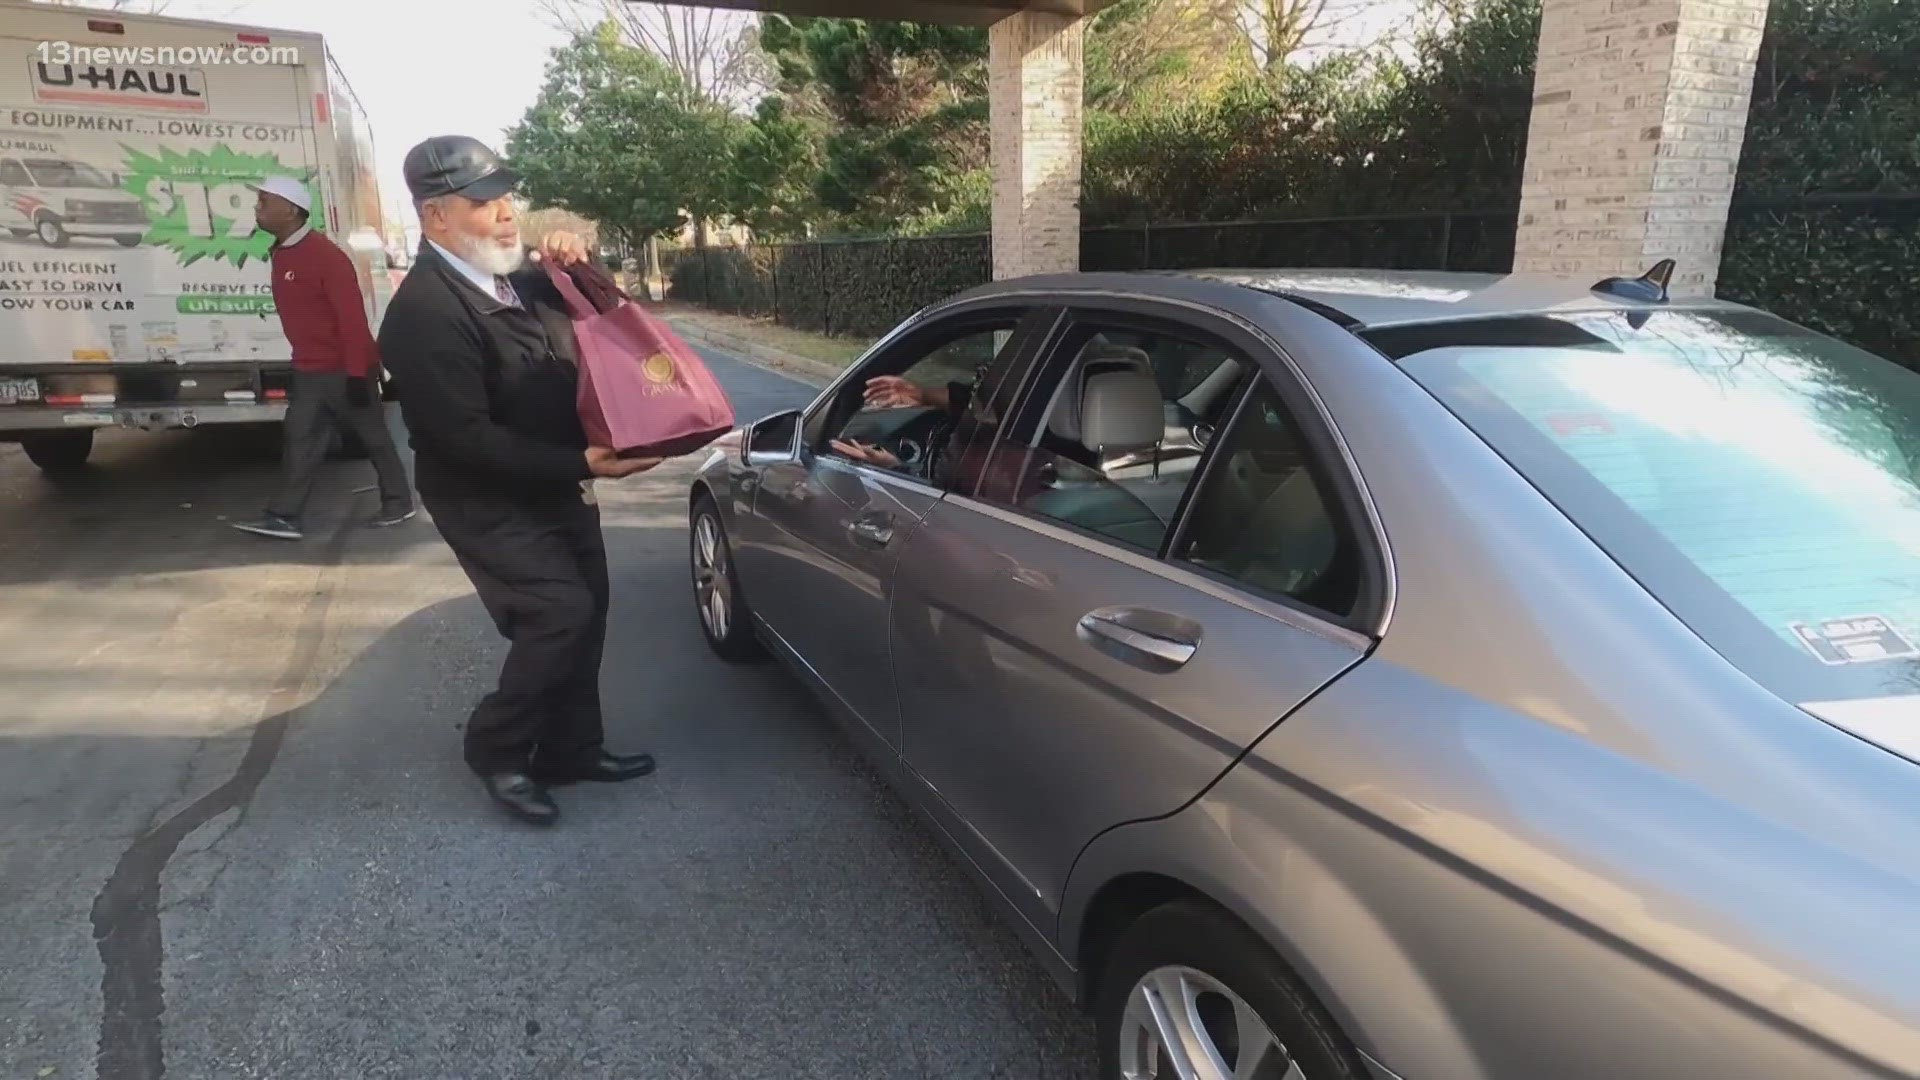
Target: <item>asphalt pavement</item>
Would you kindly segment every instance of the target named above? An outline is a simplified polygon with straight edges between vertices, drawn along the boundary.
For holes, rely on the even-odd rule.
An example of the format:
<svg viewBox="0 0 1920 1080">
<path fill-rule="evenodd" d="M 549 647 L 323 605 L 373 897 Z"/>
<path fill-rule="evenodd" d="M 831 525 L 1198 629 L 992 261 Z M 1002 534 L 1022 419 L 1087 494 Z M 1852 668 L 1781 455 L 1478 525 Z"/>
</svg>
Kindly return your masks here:
<svg viewBox="0 0 1920 1080">
<path fill-rule="evenodd" d="M 0 1078 L 356 1078 L 1046 1078 L 1091 1075 L 1091 1029 L 986 907 L 971 883 L 791 679 L 775 666 L 732 667 L 710 656 L 696 627 L 686 575 L 685 480 L 698 457 L 600 491 L 615 590 L 603 686 L 612 748 L 656 753 L 659 774 L 630 784 L 560 788 L 563 821 L 551 832 L 522 827 L 494 810 L 459 758 L 460 724 L 494 678 L 504 647 L 425 515 L 394 531 L 358 527 L 376 507 L 364 462 L 330 463 L 302 544 L 257 540 L 225 525 L 260 508 L 276 477 L 271 443 L 257 433 L 203 431 L 104 436 L 88 475 L 58 484 L 42 479 L 13 447 L 0 447 L 0 1035 Z M 806 401 L 810 386 L 709 353 L 743 419 Z"/>
</svg>

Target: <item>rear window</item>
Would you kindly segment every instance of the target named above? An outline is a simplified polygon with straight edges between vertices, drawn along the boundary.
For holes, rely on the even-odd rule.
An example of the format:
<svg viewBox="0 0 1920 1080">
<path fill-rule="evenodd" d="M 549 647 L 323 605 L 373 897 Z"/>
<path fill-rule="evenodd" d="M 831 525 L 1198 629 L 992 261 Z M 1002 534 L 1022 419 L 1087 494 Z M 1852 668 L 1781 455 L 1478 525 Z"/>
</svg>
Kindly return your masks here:
<svg viewBox="0 0 1920 1080">
<path fill-rule="evenodd" d="M 1384 329 L 1368 334 L 1704 639 L 1758 681 L 1796 703 L 1920 693 L 1920 374 L 1774 317 L 1752 312 L 1669 312 L 1636 315 L 1602 312 Z"/>
</svg>

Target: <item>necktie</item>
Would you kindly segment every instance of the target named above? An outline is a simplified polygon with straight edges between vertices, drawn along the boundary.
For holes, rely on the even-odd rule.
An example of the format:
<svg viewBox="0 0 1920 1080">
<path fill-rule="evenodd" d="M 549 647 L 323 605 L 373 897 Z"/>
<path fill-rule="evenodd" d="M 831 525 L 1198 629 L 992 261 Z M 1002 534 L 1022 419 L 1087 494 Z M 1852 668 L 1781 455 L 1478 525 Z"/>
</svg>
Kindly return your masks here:
<svg viewBox="0 0 1920 1080">
<path fill-rule="evenodd" d="M 518 306 L 517 296 L 506 278 L 497 275 L 494 280 L 496 296 L 500 301 L 511 306 Z"/>
</svg>

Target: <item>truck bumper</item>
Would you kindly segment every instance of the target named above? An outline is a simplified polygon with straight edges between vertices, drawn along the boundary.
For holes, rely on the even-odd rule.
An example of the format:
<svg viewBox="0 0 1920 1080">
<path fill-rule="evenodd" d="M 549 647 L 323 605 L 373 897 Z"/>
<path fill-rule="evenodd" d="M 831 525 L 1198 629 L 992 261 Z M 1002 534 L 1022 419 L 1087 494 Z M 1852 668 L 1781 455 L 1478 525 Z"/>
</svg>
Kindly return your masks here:
<svg viewBox="0 0 1920 1080">
<path fill-rule="evenodd" d="M 119 427 L 146 430 L 182 429 L 215 424 L 250 423 L 269 423 L 283 421 L 286 411 L 285 402 L 239 405 L 165 405 L 145 407 L 137 405 L 74 409 L 26 408 L 0 408 L 0 437 L 91 428 Z"/>
<path fill-rule="evenodd" d="M 67 233 L 73 236 L 99 238 L 144 237 L 149 228 L 145 225 L 124 223 L 96 223 L 76 222 L 69 220 L 62 223 Z"/>
</svg>

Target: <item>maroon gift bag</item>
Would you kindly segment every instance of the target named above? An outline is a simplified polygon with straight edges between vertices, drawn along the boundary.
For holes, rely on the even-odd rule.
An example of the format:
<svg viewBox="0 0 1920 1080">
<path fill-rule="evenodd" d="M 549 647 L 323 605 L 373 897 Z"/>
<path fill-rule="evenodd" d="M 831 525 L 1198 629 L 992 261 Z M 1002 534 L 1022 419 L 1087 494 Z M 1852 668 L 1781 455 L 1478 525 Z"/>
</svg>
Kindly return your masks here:
<svg viewBox="0 0 1920 1080">
<path fill-rule="evenodd" d="M 566 300 L 576 335 L 581 363 L 577 407 L 590 444 L 612 448 L 624 457 L 669 457 L 687 454 L 706 446 L 735 427 L 735 416 L 727 395 L 692 348 L 658 320 L 627 298 L 604 313 L 597 312 L 565 270 L 546 262 L 545 271 Z"/>
</svg>

